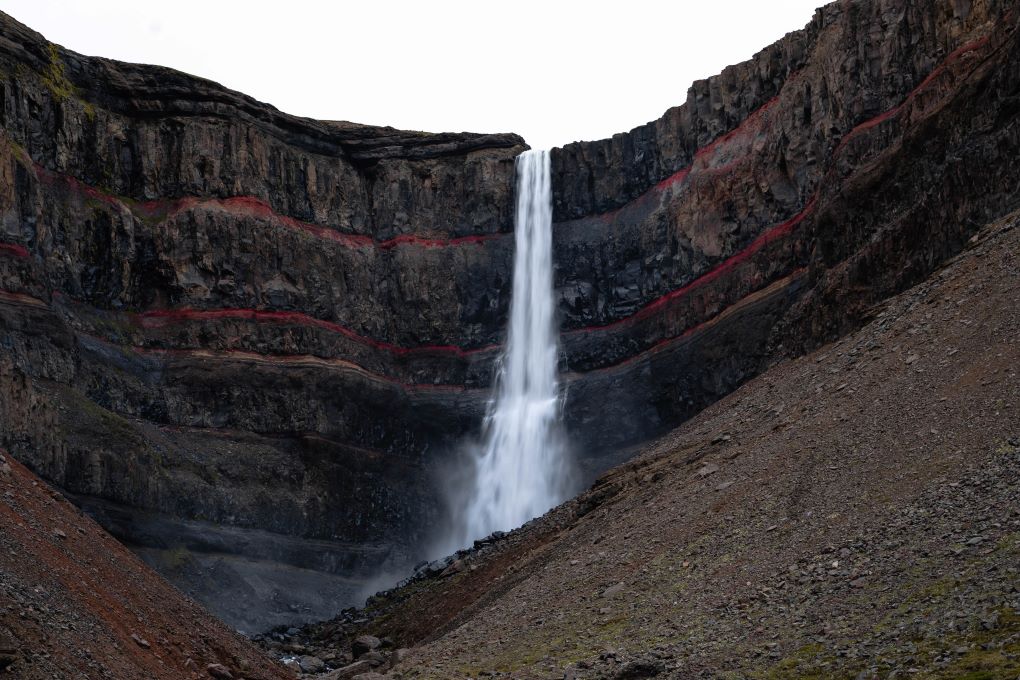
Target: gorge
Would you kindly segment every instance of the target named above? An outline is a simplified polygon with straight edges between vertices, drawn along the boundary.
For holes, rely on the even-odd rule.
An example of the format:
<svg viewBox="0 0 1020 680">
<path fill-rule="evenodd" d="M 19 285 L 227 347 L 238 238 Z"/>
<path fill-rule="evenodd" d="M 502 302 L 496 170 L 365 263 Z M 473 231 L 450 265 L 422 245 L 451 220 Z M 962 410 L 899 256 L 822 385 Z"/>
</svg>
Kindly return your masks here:
<svg viewBox="0 0 1020 680">
<path fill-rule="evenodd" d="M 517 134 L 426 133 L 299 118 L 202 79 L 165 69 L 77 55 L 0 14 L 0 447 L 61 490 L 157 570 L 235 628 L 249 632 L 328 617 L 370 593 L 380 573 L 404 574 L 443 517 L 442 494 L 432 481 L 464 440 L 480 436 L 512 307 L 515 161 L 528 147 Z M 583 485 L 772 366 L 846 335 L 872 319 L 880 302 L 925 279 L 966 245 L 979 228 L 1019 207 L 1020 65 L 1015 4 L 1006 0 L 839 0 L 821 7 L 807 26 L 687 91 L 685 102 L 655 121 L 602 141 L 576 143 L 549 151 L 554 310 L 561 322 L 562 412 Z"/>
</svg>

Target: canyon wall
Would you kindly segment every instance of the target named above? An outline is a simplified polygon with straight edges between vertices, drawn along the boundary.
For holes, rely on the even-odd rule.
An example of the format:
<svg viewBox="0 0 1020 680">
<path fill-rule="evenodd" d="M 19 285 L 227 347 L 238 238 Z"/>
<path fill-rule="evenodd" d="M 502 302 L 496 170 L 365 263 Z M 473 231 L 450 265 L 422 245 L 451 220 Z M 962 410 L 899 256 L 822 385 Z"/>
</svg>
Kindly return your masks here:
<svg viewBox="0 0 1020 680">
<path fill-rule="evenodd" d="M 883 298 L 920 280 L 965 243 L 974 227 L 1016 206 L 1018 169 L 1011 150 L 1016 148 L 1014 31 L 1017 17 L 1013 3 L 886 0 L 834 2 L 818 10 L 809 25 L 716 77 L 693 84 L 686 102 L 654 122 L 608 140 L 572 144 L 553 153 L 558 285 L 566 362 L 572 376 L 573 419 L 583 431 L 609 424 L 596 441 L 621 446 L 683 421 L 780 357 L 795 355 L 860 325 Z M 616 412 L 607 421 L 605 403 Z"/>
<path fill-rule="evenodd" d="M 233 624 L 246 629 L 330 615 L 385 569 L 405 566 L 441 519 L 434 477 L 481 421 L 509 307 L 514 159 L 526 146 L 515 134 L 430 134 L 297 118 L 203 80 L 166 69 L 81 57 L 0 16 L 0 445 L 62 488 L 154 565 Z M 820 8 L 806 28 L 689 90 L 686 103 L 632 132 L 553 150 L 556 280 L 562 320 L 567 422 L 577 454 L 591 475 L 625 456 L 628 447 L 674 426 L 769 365 L 859 326 L 885 297 L 921 279 L 964 246 L 973 229 L 1014 208 L 1020 198 L 1020 65 L 1013 3 L 994 0 L 851 0 Z"/>
<path fill-rule="evenodd" d="M 280 621 L 332 615 L 385 566 L 401 567 L 414 557 L 438 511 L 430 475 L 437 451 L 477 426 L 508 307 L 512 258 L 514 158 L 526 146 L 516 135 L 428 134 L 297 118 L 208 82 L 166 69 L 82 57 L 53 45 L 6 16 L 0 25 L 0 276 L 3 355 L 0 359 L 0 438 L 18 458 L 67 491 L 123 539 L 232 623 L 250 630 Z"/>
</svg>

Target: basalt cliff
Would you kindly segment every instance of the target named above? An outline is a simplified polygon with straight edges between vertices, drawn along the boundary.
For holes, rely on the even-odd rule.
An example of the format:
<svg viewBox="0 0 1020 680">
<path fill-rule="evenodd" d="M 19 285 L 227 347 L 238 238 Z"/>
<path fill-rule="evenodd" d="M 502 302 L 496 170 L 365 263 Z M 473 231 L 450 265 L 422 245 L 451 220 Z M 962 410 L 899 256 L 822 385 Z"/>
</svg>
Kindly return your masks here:
<svg viewBox="0 0 1020 680">
<path fill-rule="evenodd" d="M 511 276 L 514 160 L 526 143 L 513 134 L 431 134 L 298 118 L 204 80 L 161 68 L 80 56 L 0 14 L 0 446 L 65 492 L 150 563 L 233 625 L 248 630 L 333 615 L 389 567 L 397 571 L 416 559 L 442 515 L 436 478 L 481 421 L 506 322 Z M 683 104 L 630 133 L 553 150 L 554 238 L 568 429 L 578 458 L 591 476 L 626 458 L 633 447 L 676 426 L 783 358 L 799 355 L 866 324 L 880 301 L 922 280 L 963 247 L 979 227 L 1016 208 L 1020 198 L 1020 57 L 1015 4 L 1006 0 L 847 0 L 828 4 L 802 29 L 715 77 L 693 84 Z"/>
</svg>

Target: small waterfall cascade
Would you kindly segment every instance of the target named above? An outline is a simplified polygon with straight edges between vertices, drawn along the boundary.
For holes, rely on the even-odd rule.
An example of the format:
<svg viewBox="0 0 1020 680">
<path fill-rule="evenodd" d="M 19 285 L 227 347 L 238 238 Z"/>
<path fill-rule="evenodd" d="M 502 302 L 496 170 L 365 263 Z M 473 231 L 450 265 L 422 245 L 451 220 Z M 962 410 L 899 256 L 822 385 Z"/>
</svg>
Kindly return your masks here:
<svg viewBox="0 0 1020 680">
<path fill-rule="evenodd" d="M 561 425 L 561 397 L 558 382 L 558 331 L 553 286 L 552 231 L 552 201 L 549 151 L 527 151 L 518 157 L 515 229 L 515 253 L 508 339 L 498 368 L 494 397 L 490 403 L 483 431 L 483 441 L 474 453 L 474 473 L 460 521 L 461 546 L 498 530 L 510 530 L 545 512 L 564 500 L 570 489 L 572 468 Z"/>
</svg>

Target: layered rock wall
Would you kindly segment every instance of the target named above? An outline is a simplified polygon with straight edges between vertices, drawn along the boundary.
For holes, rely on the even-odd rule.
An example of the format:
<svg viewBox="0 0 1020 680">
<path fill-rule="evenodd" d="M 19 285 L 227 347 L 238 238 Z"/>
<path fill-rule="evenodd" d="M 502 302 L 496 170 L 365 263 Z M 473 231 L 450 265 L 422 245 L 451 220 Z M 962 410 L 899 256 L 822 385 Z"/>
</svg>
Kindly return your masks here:
<svg viewBox="0 0 1020 680">
<path fill-rule="evenodd" d="M 68 491 L 156 565 L 241 628 L 329 615 L 384 565 L 403 566 L 439 519 L 433 474 L 481 420 L 506 319 L 512 266 L 513 159 L 526 145 L 517 135 L 429 134 L 296 118 L 215 84 L 168 70 L 76 56 L 3 16 L 0 35 L 0 444 Z M 964 246 L 973 228 L 1015 207 L 1020 196 L 1020 71 L 1014 6 L 1004 1 L 851 0 L 827 4 L 808 25 L 744 62 L 690 88 L 686 103 L 632 132 L 553 150 L 556 284 L 560 304 L 567 419 L 577 454 L 591 473 L 626 455 L 627 447 L 673 426 L 771 364 L 858 326 L 885 297 L 922 278 Z"/>
<path fill-rule="evenodd" d="M 860 324 L 876 302 L 921 278 L 962 247 L 972 227 L 1015 205 L 1017 168 L 1008 150 L 1016 144 L 1012 50 L 1016 16 L 1010 3 L 982 2 L 960 4 L 879 0 L 831 3 L 818 11 L 811 23 L 740 65 L 691 87 L 687 102 L 655 122 L 608 140 L 570 145 L 553 153 L 558 285 L 566 362 L 574 377 L 574 416 L 590 427 L 601 421 L 598 393 L 623 404 L 601 441 L 622 445 L 682 421 L 780 357 L 800 352 Z"/>
<path fill-rule="evenodd" d="M 283 618 L 325 616 L 353 600 L 365 579 L 412 558 L 437 507 L 430 477 L 437 451 L 477 426 L 509 299 L 514 158 L 525 146 L 517 135 L 428 134 L 296 118 L 206 81 L 165 69 L 80 57 L 5 17 L 0 24 L 0 256 L 2 333 L 0 437 L 22 459 L 104 518 L 105 523 L 189 587 L 239 626 L 263 626 Z M 269 603 L 269 618 L 232 609 L 236 588 Z M 194 574 L 216 567 L 222 572 L 213 583 L 194 582 Z M 278 587 L 250 594 L 244 588 L 276 579 Z"/>
</svg>

